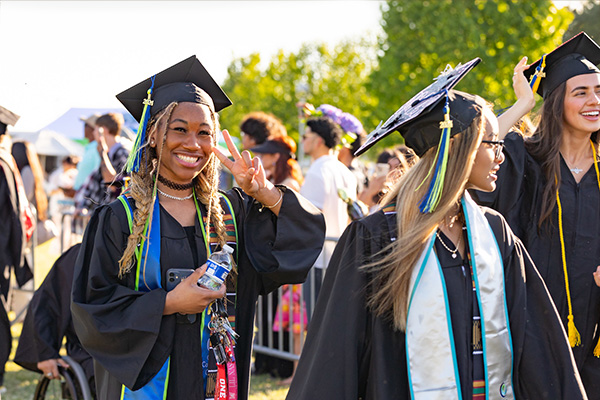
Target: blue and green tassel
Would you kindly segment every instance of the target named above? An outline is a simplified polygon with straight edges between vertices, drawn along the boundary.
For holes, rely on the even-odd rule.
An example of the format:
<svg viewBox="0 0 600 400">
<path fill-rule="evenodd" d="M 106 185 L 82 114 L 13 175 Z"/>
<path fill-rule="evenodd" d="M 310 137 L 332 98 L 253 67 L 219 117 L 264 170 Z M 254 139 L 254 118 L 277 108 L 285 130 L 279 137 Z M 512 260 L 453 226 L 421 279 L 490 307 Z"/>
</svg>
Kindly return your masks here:
<svg viewBox="0 0 600 400">
<path fill-rule="evenodd" d="M 153 104 L 152 95 L 154 86 L 155 76 L 151 77 L 151 86 L 147 92 L 148 97 L 143 100 L 144 107 L 143 109 L 141 118 L 133 148 L 128 157 L 126 165 L 126 169 L 128 173 L 139 171 L 141 156 L 141 148 L 146 140 L 146 133 L 148 121 L 150 117 L 150 111 Z"/>
<path fill-rule="evenodd" d="M 433 170 L 433 177 L 431 181 L 427 192 L 422 199 L 419 208 L 422 213 L 431 213 L 435 210 L 441 199 L 447 167 L 450 136 L 451 129 L 453 124 L 450 118 L 450 111 L 448 94 L 446 90 L 446 102 L 443 110 L 444 114 L 444 121 L 440 122 L 440 128 L 442 131 L 434 162 L 431 167 L 426 176 L 417 189 L 421 187 L 429 177 Z"/>
</svg>

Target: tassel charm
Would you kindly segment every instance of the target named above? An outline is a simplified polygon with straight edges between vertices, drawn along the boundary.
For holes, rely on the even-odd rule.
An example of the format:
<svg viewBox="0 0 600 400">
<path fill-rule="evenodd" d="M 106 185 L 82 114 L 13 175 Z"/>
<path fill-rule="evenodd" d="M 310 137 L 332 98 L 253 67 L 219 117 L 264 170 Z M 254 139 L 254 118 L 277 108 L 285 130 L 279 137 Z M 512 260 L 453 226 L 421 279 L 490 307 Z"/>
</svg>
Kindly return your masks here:
<svg viewBox="0 0 600 400">
<path fill-rule="evenodd" d="M 530 82 L 530 86 L 532 89 L 533 93 L 536 93 L 539 87 L 542 77 L 543 79 L 546 75 L 544 69 L 546 65 L 546 55 L 545 53 L 542 57 L 540 64 L 536 67 L 536 71 L 532 76 Z"/>
<path fill-rule="evenodd" d="M 574 321 L 573 315 L 569 315 L 568 318 L 568 336 L 569 342 L 571 347 L 575 347 L 580 345 L 581 344 L 581 340 L 580 335 L 575 326 Z M 595 354 L 596 350 L 594 350 Z"/>
<path fill-rule="evenodd" d="M 140 123 L 134 144 L 126 163 L 126 169 L 128 173 L 134 172 L 138 172 L 139 170 L 141 155 L 141 150 L 145 143 L 146 139 L 146 133 L 147 125 L 150 115 L 150 110 L 153 105 L 152 94 L 154 85 L 155 75 L 151 79 L 151 86 L 147 92 L 147 98 L 143 100 L 144 107 L 142 112 L 142 116 L 140 120 Z"/>
</svg>

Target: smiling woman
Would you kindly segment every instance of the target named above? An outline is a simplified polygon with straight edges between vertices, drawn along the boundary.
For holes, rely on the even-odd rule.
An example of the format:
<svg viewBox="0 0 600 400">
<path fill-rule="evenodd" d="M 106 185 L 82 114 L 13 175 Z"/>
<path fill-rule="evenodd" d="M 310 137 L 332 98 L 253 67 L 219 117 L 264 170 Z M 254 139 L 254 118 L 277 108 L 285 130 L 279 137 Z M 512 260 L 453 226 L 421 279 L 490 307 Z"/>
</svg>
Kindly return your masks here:
<svg viewBox="0 0 600 400">
<path fill-rule="evenodd" d="M 583 31 L 529 66 L 525 57 L 514 68 L 513 85 L 518 101 L 499 118 L 502 126 L 511 126 L 535 106 L 534 92 L 541 95 L 543 100 L 537 128 L 524 136 L 514 130 L 506 135 L 506 161 L 498 172 L 498 189 L 492 193 L 476 193 L 478 201 L 503 213 L 514 232 L 522 239 L 546 284 L 567 330 L 574 357 L 589 399 L 600 399 L 600 336 L 597 328 L 600 317 L 600 289 L 594 285 L 594 275 L 600 278 L 600 178 L 598 153 L 600 148 L 600 71 L 597 66 L 600 62 L 600 47 Z M 532 90 L 527 78 L 531 78 Z"/>
<path fill-rule="evenodd" d="M 545 287 L 527 253 L 499 213 L 476 205 L 465 189 L 469 187 L 487 191 L 495 190 L 495 173 L 504 159 L 498 139 L 499 125 L 487 102 L 480 97 L 452 89 L 460 79 L 480 61 L 475 59 L 453 70 L 448 68 L 434 83 L 416 95 L 372 133 L 357 153 L 360 154 L 390 133 L 398 131 L 420 159 L 402 175 L 384 200 L 382 210 L 352 223 L 341 238 L 331 259 L 294 380 L 287 398 L 291 400 L 334 399 L 516 399 L 585 399 L 562 326 Z"/>
<path fill-rule="evenodd" d="M 225 394 L 225 399 L 247 399 L 254 310 L 258 294 L 270 292 L 283 284 L 303 282 L 324 241 L 324 222 L 321 213 L 301 196 L 283 186 L 275 186 L 267 180 L 261 162 L 246 152 L 239 154 L 226 130 L 223 135 L 233 159 L 229 159 L 214 146 L 219 126 L 217 111 L 232 104 L 196 58 L 192 56 L 118 95 L 125 106 L 140 122 L 137 141 L 127 165 L 131 172 L 130 190 L 110 205 L 100 208 L 88 225 L 76 266 L 72 309 L 75 328 L 83 345 L 96 360 L 95 369 L 98 397 L 104 399 L 185 399 L 206 400 Z M 233 248 L 234 268 L 217 292 L 196 284 L 206 270 L 206 260 L 215 250 Z M 219 161 L 232 172 L 239 187 L 224 193 L 218 191 Z"/>
</svg>

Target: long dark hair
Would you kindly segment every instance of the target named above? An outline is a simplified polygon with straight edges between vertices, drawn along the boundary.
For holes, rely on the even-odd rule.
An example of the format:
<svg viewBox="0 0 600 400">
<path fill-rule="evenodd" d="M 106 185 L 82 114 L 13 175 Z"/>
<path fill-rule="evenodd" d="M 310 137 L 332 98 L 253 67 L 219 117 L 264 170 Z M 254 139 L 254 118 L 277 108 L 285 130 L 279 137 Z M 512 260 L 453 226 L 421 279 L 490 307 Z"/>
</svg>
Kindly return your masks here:
<svg viewBox="0 0 600 400">
<path fill-rule="evenodd" d="M 564 104 L 566 88 L 566 82 L 563 82 L 545 99 L 539 114 L 539 120 L 537 128 L 532 136 L 525 139 L 525 148 L 534 159 L 541 165 L 544 176 L 546 180 L 542 194 L 542 202 L 540 216 L 538 222 L 538 228 L 541 228 L 545 221 L 549 219 L 556 204 L 556 192 L 558 188 L 558 183 L 561 182 L 560 159 L 560 148 L 563 131 L 564 119 Z M 590 138 L 595 144 L 598 150 L 598 132 L 594 132 Z"/>
</svg>

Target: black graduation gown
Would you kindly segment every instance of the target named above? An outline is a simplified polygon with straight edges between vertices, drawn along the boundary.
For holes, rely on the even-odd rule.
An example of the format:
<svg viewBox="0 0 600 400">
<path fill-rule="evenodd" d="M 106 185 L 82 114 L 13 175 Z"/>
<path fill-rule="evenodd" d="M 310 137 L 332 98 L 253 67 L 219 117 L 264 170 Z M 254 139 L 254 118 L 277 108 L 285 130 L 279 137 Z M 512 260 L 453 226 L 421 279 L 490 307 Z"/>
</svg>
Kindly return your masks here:
<svg viewBox="0 0 600 400">
<path fill-rule="evenodd" d="M 387 319 L 375 316 L 365 307 L 370 276 L 358 268 L 391 242 L 385 215 L 380 211 L 350 225 L 341 238 L 331 259 L 313 318 L 309 326 L 306 342 L 287 399 L 410 399 L 404 333 L 394 330 Z M 485 214 L 497 239 L 505 268 L 506 296 L 513 347 L 514 392 L 516 399 L 581 399 L 585 398 L 564 331 L 543 282 L 519 240 L 514 236 L 501 216 L 493 211 L 485 209 Z M 470 307 L 459 309 L 451 309 L 452 322 L 458 326 L 454 331 L 456 343 L 467 343 L 463 336 L 470 330 L 472 311 Z M 461 382 L 469 381 L 471 371 L 466 366 L 471 357 L 470 353 L 458 355 Z M 449 286 L 451 300 L 465 294 L 464 285 Z M 472 294 L 466 294 L 468 303 Z"/>
<path fill-rule="evenodd" d="M 22 226 L 19 205 L 19 196 L 15 174 L 20 173 L 11 167 L 15 165 L 11 154 L 0 148 L 0 220 L 2 225 L 0 229 L 0 295 L 4 298 L 0 302 L 0 385 L 2 385 L 5 366 L 10 354 L 12 346 L 12 339 L 10 324 L 5 305 L 9 293 L 11 272 L 14 270 L 17 282 L 20 286 L 26 283 L 33 276 L 24 256 L 26 241 Z"/>
<path fill-rule="evenodd" d="M 76 244 L 61 255 L 55 263 L 40 286 L 34 294 L 29 304 L 14 359 L 15 363 L 31 371 L 38 372 L 37 363 L 44 360 L 60 358 L 59 354 L 64 338 L 66 337 L 66 353 L 83 367 L 89 382 L 92 382 L 93 372 L 93 365 L 91 356 L 84 350 L 76 335 L 72 321 L 70 308 L 71 300 L 71 289 L 74 268 L 81 244 Z"/>
<path fill-rule="evenodd" d="M 118 200 L 97 210 L 89 223 L 77 262 L 73 286 L 72 309 L 76 331 L 83 345 L 94 358 L 97 392 L 100 399 L 118 399 L 122 383 L 134 390 L 143 386 L 157 373 L 170 355 L 171 361 L 167 399 L 204 399 L 201 359 L 200 318 L 193 324 L 186 323 L 187 318 L 180 318 L 176 315 L 162 316 L 167 291 L 158 289 L 147 292 L 133 291 L 135 273 L 128 273 L 123 280 L 118 279 L 118 261 L 124 251 L 129 233 L 129 228 L 123 206 Z M 308 201 L 294 192 L 283 187 L 284 194 L 280 213 L 277 217 L 269 211 L 259 212 L 260 204 L 237 188 L 226 193 L 233 206 L 238 229 L 237 257 L 238 263 L 236 330 L 240 335 L 235 351 L 238 375 L 239 399 L 246 399 L 248 394 L 254 315 L 257 296 L 271 291 L 285 283 L 302 283 L 320 251 L 324 240 L 324 220 L 322 214 Z M 161 207 L 160 213 L 162 286 L 165 288 L 166 272 L 169 268 L 189 268 L 193 266 L 193 258 L 185 229 Z M 199 266 L 205 263 L 206 252 L 200 224 L 196 220 L 195 233 Z"/>
<path fill-rule="evenodd" d="M 575 324 L 581 336 L 581 345 L 573 348 L 573 353 L 589 398 L 600 400 L 600 359 L 593 356 L 593 350 L 600 337 L 600 332 L 596 332 L 600 316 L 600 289 L 596 285 L 592 275 L 600 263 L 600 194 L 595 169 L 592 165 L 578 184 L 561 156 L 561 180 L 559 192 L 562 208 L 567 268 Z M 505 150 L 506 160 L 500 167 L 496 192 L 490 193 L 474 192 L 474 198 L 478 203 L 496 209 L 504 215 L 517 236 L 521 238 L 546 284 L 566 328 L 568 309 L 562 260 L 557 207 L 552 212 L 550 229 L 546 226 L 539 230 L 537 226 L 541 210 L 543 187 L 546 181 L 540 166 L 526 150 L 521 136 L 511 132 L 505 139 Z"/>
</svg>

